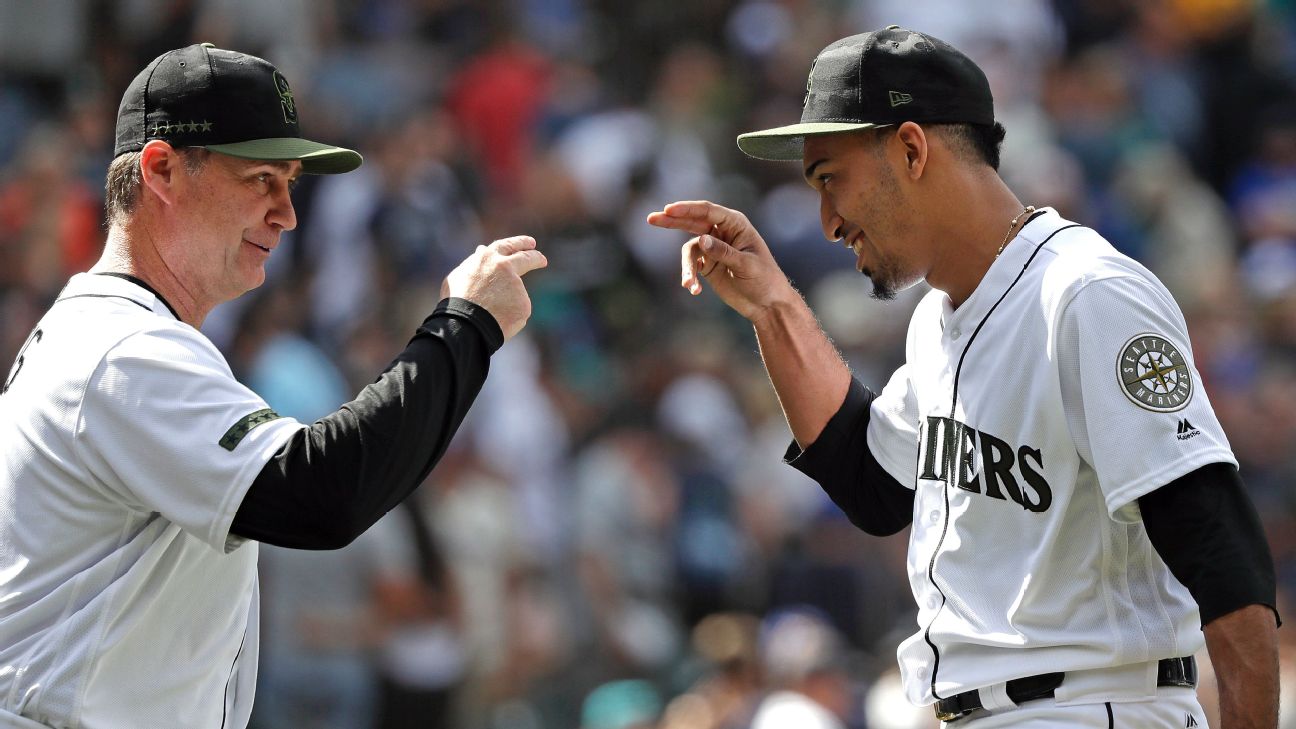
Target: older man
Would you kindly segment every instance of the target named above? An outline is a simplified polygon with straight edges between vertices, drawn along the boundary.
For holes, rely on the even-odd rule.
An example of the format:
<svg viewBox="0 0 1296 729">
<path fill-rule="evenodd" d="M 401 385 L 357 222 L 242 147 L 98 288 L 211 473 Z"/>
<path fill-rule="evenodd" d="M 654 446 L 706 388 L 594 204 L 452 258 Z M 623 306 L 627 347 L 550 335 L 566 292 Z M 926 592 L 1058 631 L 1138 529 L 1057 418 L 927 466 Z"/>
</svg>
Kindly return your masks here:
<svg viewBox="0 0 1296 729">
<path fill-rule="evenodd" d="M 440 457 L 483 383 L 491 354 L 523 327 L 531 309 L 520 275 L 547 264 L 531 238 L 515 237 L 478 247 L 442 284 L 443 299 L 376 381 L 336 412 L 308 426 L 278 415 L 232 375 L 220 352 L 197 330 L 213 307 L 260 285 L 282 233 L 297 225 L 289 190 L 300 175 L 344 173 L 362 164 L 358 153 L 300 138 L 296 103 L 285 77 L 265 60 L 204 44 L 167 52 L 148 65 L 125 91 L 117 121 L 115 155 L 107 179 L 110 231 L 103 256 L 90 272 L 74 276 L 31 334 L 5 380 L 0 412 L 0 727 L 243 727 L 248 721 L 255 685 L 258 638 L 257 542 L 311 550 L 345 546 L 417 487 Z"/>
</svg>

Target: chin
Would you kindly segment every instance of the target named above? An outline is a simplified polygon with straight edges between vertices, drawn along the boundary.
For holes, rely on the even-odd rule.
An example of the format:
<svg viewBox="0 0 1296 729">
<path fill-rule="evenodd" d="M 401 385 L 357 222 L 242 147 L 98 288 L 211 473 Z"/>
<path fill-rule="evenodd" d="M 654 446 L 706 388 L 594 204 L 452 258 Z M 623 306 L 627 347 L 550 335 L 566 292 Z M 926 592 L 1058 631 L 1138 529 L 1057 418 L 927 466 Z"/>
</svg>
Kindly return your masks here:
<svg viewBox="0 0 1296 729">
<path fill-rule="evenodd" d="M 871 298 L 883 301 L 889 301 L 895 299 L 898 293 L 908 289 L 917 284 L 923 278 L 912 276 L 900 277 L 885 271 L 875 273 L 865 270 L 863 274 L 869 277 L 872 284 Z"/>
</svg>

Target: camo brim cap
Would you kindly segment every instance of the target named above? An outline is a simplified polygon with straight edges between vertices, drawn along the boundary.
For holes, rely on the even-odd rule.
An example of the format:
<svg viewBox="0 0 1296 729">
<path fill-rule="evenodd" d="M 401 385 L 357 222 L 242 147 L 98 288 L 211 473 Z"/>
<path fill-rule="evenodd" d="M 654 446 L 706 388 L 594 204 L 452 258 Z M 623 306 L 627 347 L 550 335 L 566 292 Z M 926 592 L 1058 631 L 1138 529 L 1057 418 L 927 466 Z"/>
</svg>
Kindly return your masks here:
<svg viewBox="0 0 1296 729">
<path fill-rule="evenodd" d="M 738 147 L 753 158 L 780 161 L 801 160 L 805 140 L 808 136 L 854 132 L 912 121 L 920 123 L 966 123 L 990 125 L 994 123 L 993 100 L 986 75 L 970 58 L 942 40 L 894 25 L 887 28 L 844 38 L 825 47 L 815 59 L 810 70 L 800 123 L 742 134 L 738 138 Z"/>
<path fill-rule="evenodd" d="M 259 139 L 233 143 L 200 145 L 205 149 L 240 158 L 270 161 L 301 160 L 303 172 L 309 174 L 339 174 L 354 170 L 362 164 L 362 158 L 360 154 L 352 150 L 294 137 Z"/>
<path fill-rule="evenodd" d="M 858 131 L 886 126 L 882 124 L 851 122 L 812 122 L 794 124 L 740 135 L 737 140 L 739 148 L 748 156 L 759 159 L 775 161 L 793 161 L 802 159 L 804 141 L 807 136 L 834 134 Z"/>
<path fill-rule="evenodd" d="M 297 106 L 287 79 L 272 64 L 260 58 L 203 43 L 170 51 L 159 56 L 134 78 L 123 96 L 117 118 L 114 156 L 142 149 L 147 142 L 158 138 L 178 147 L 197 147 L 237 157 L 270 161 L 301 160 L 305 174 L 335 174 L 351 171 L 363 164 L 361 154 L 349 149 L 304 139 L 300 132 Z"/>
</svg>

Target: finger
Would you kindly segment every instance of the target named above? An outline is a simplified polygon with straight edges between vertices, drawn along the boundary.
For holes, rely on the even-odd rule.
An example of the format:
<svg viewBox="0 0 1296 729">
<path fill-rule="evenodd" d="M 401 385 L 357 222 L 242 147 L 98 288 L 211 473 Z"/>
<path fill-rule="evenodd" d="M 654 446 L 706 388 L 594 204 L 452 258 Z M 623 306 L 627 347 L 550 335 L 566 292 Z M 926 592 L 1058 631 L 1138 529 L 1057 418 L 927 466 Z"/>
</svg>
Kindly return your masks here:
<svg viewBox="0 0 1296 729">
<path fill-rule="evenodd" d="M 724 241 L 712 235 L 701 235 L 699 241 L 699 245 L 702 255 L 713 264 L 702 272 L 704 276 L 710 275 L 716 266 L 722 265 L 728 268 L 735 268 L 741 264 L 740 254 L 738 250 L 734 248 Z"/>
<path fill-rule="evenodd" d="M 735 222 L 741 219 L 738 212 L 707 201 L 681 201 L 666 205 L 662 211 L 651 213 L 647 218 L 647 223 L 660 227 L 687 231 L 698 235 L 711 232 L 713 228 L 723 229 L 733 226 Z"/>
<path fill-rule="evenodd" d="M 649 215 L 647 219 L 648 223 L 657 227 L 683 231 L 699 235 L 710 231 L 714 228 L 704 220 L 669 216 L 662 212 L 656 212 Z"/>
<path fill-rule="evenodd" d="M 499 253 L 506 256 L 521 251 L 535 249 L 537 245 L 535 239 L 529 236 L 521 235 L 500 239 L 493 242 L 490 247 L 494 248 Z"/>
<path fill-rule="evenodd" d="M 698 268 L 698 262 L 701 258 L 699 244 L 699 239 L 695 237 L 686 242 L 681 248 L 681 286 L 694 295 L 701 293 L 701 285 L 697 274 Z"/>
<path fill-rule="evenodd" d="M 520 276 L 533 270 L 546 267 L 548 262 L 544 254 L 537 250 L 521 250 L 506 256 L 505 260 L 512 271 Z"/>
</svg>

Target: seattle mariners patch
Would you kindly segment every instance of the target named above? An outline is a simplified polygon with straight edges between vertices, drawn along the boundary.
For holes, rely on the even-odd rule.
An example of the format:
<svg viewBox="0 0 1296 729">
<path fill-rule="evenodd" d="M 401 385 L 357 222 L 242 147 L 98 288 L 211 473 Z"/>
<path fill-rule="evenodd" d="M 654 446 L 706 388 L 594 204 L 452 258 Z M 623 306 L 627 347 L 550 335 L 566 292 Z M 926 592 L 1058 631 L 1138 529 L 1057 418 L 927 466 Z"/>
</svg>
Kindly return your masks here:
<svg viewBox="0 0 1296 729">
<path fill-rule="evenodd" d="M 1149 333 L 1139 335 L 1129 340 L 1122 348 L 1117 365 L 1117 373 L 1123 392 L 1136 405 L 1155 412 L 1173 412 L 1184 408 L 1192 398 L 1193 390 L 1190 369 L 1180 350 L 1165 337 Z"/>
</svg>

